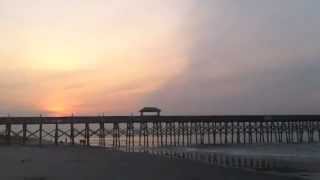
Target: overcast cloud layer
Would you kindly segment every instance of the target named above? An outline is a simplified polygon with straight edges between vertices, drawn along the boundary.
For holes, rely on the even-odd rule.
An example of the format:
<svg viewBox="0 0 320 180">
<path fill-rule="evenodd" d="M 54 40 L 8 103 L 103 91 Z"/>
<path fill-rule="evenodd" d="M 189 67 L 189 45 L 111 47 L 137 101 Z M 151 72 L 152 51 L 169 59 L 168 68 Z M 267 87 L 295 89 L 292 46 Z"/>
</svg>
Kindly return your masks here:
<svg viewBox="0 0 320 180">
<path fill-rule="evenodd" d="M 35 114 L 62 115 L 74 113 L 79 114 L 95 114 L 104 112 L 108 114 L 128 114 L 136 111 L 143 106 L 159 106 L 167 114 L 306 114 L 320 113 L 320 35 L 320 15 L 319 11 L 320 1 L 316 0 L 157 0 L 64 1 L 36 0 L 25 1 L 11 0 L 0 0 L 0 114 Z"/>
<path fill-rule="evenodd" d="M 170 81 L 146 100 L 146 102 L 164 107 L 169 113 L 190 114 L 282 114 L 319 113 L 320 93 L 320 81 L 319 77 L 320 69 L 320 14 L 318 10 L 320 2 L 315 0 L 302 1 L 298 0 L 273 0 L 257 1 L 253 0 L 235 1 L 207 1 L 197 2 L 191 15 L 192 22 L 189 29 L 190 37 L 190 50 L 188 56 L 191 62 L 188 68 L 184 73 Z"/>
</svg>

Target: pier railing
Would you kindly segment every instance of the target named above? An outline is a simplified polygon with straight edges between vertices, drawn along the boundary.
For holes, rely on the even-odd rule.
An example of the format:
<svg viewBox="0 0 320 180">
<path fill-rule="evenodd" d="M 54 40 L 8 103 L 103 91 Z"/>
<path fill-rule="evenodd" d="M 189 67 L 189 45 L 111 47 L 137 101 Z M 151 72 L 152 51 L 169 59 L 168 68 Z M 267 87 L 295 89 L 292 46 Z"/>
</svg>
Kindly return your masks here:
<svg viewBox="0 0 320 180">
<path fill-rule="evenodd" d="M 2 131 L 4 141 L 9 144 L 13 143 L 13 138 L 21 137 L 20 143 L 27 144 L 31 140 L 41 145 L 45 141 L 51 141 L 57 145 L 60 143 L 67 143 L 72 145 L 80 143 L 89 146 L 93 144 L 92 141 L 97 141 L 97 145 L 118 148 L 123 147 L 129 150 L 138 147 L 148 148 L 153 147 L 176 146 L 189 146 L 199 144 L 250 144 L 257 143 L 261 144 L 266 143 L 312 143 L 320 141 L 320 115 L 288 115 L 266 116 L 252 115 L 250 116 L 79 116 L 57 117 L 0 117 L 0 131 Z"/>
</svg>

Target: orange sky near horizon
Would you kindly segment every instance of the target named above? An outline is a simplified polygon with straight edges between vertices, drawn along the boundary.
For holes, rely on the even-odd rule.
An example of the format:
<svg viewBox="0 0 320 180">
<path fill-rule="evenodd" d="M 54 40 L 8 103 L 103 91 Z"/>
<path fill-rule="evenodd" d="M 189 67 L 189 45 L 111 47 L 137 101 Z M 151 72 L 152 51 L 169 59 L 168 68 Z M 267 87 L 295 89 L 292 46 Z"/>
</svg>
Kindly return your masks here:
<svg viewBox="0 0 320 180">
<path fill-rule="evenodd" d="M 185 12 L 185 8 L 177 9 L 175 2 L 148 1 L 144 0 L 138 1 L 143 7 L 126 0 L 118 1 L 111 1 L 107 4 L 99 0 L 88 3 L 84 1 L 73 2 L 59 1 L 52 2 L 48 0 L 40 1 L 35 0 L 26 2 L 1 0 L 0 15 L 1 40 L 0 55 L 0 64 L 6 64 L 0 67 L 1 73 L 0 81 L 3 85 L 0 101 L 8 104 L 2 111 L 17 113 L 42 113 L 52 115 L 67 115 L 73 113 L 93 114 L 105 112 L 110 114 L 123 112 L 127 113 L 137 110 L 144 96 L 157 89 L 172 78 L 180 73 L 186 68 L 188 61 L 183 55 L 183 36 L 180 32 L 181 14 Z M 147 8 L 153 11 L 151 17 L 143 10 Z M 169 12 L 167 5 L 174 5 Z"/>
</svg>

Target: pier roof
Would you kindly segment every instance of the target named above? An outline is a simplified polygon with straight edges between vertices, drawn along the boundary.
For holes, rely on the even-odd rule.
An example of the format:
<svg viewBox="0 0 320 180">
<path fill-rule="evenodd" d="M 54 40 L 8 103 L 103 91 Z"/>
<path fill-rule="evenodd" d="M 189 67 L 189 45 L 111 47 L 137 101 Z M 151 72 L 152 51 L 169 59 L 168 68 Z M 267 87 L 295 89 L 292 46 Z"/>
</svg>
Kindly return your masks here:
<svg viewBox="0 0 320 180">
<path fill-rule="evenodd" d="M 161 112 L 161 109 L 160 109 L 156 107 L 145 107 L 141 109 L 140 112 Z"/>
</svg>

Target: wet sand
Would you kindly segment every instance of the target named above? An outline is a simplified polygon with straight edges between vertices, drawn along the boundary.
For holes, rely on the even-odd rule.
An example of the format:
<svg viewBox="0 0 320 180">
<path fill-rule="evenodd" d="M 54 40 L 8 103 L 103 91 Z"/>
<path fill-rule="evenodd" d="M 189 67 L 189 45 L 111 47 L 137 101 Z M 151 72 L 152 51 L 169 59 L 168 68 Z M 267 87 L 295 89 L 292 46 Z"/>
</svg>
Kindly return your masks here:
<svg viewBox="0 0 320 180">
<path fill-rule="evenodd" d="M 203 163 L 186 160 L 171 160 L 161 157 L 153 156 L 143 153 L 132 153 L 114 152 L 101 148 L 64 147 L 66 146 L 54 147 L 55 146 L 36 147 L 8 146 L 0 146 L 0 167 L 1 169 L 0 178 L 2 180 L 69 180 L 73 179 L 82 180 L 108 179 L 113 180 L 204 180 L 208 179 L 223 180 L 293 180 L 298 178 L 273 175 L 256 172 L 252 172 L 239 169 L 225 168 L 209 165 Z"/>
</svg>

